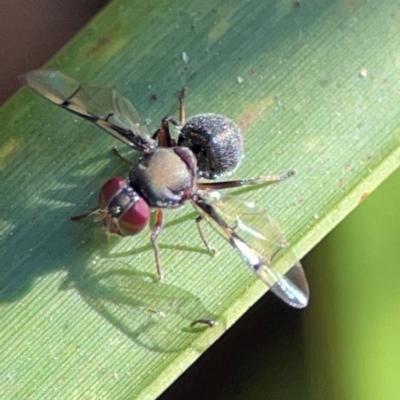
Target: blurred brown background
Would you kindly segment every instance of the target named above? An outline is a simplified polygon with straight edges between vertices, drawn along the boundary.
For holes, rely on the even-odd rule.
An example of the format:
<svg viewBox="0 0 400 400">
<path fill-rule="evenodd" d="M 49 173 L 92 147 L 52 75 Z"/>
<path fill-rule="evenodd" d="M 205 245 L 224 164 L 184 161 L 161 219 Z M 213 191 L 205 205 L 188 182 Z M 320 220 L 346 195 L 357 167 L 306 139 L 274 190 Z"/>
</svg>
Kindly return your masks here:
<svg viewBox="0 0 400 400">
<path fill-rule="evenodd" d="M 31 69 L 38 68 L 50 58 L 82 28 L 91 18 L 98 11 L 106 4 L 107 0 L 8 0 L 1 0 L 0 29 L 0 105 L 4 103 L 20 85 L 17 79 L 18 75 Z"/>
</svg>

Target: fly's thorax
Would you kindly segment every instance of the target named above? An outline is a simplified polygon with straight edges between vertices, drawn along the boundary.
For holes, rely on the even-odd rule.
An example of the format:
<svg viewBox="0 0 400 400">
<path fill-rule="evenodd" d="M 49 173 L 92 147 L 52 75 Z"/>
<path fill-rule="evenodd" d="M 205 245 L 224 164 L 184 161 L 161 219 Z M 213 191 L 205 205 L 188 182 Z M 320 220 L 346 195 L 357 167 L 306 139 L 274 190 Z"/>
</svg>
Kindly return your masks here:
<svg viewBox="0 0 400 400">
<path fill-rule="evenodd" d="M 190 149 L 183 147 L 165 148 L 167 147 L 159 147 L 153 153 L 145 154 L 131 171 L 129 177 L 132 186 L 147 202 L 151 207 L 172 208 L 178 207 L 186 200 L 191 198 L 195 185 L 197 165 L 196 164 L 196 158 Z"/>
</svg>

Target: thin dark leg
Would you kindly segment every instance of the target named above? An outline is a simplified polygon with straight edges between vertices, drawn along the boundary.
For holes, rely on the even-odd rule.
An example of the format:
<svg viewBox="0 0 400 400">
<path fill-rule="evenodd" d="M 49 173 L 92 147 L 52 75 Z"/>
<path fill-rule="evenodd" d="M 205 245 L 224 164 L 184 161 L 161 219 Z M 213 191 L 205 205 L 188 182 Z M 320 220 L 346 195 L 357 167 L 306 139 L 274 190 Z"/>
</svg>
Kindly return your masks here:
<svg viewBox="0 0 400 400">
<path fill-rule="evenodd" d="M 211 328 L 212 328 L 216 325 L 216 321 L 211 319 L 200 319 L 193 321 L 190 325 L 190 327 L 193 327 L 198 324 L 202 324 L 206 325 Z"/>
<path fill-rule="evenodd" d="M 78 221 L 83 219 L 94 214 L 96 214 L 100 212 L 100 211 L 99 207 L 95 207 L 94 209 L 90 210 L 87 212 L 83 214 L 76 216 L 70 217 L 71 221 Z"/>
<path fill-rule="evenodd" d="M 216 250 L 211 247 L 206 238 L 204 234 L 203 230 L 201 226 L 201 222 L 203 219 L 203 218 L 200 214 L 195 220 L 199 235 L 202 241 L 205 246 L 211 253 L 216 254 Z"/>
<path fill-rule="evenodd" d="M 296 171 L 292 170 L 285 174 L 281 175 L 270 175 L 262 176 L 255 178 L 228 181 L 214 182 L 210 182 L 198 183 L 198 187 L 201 189 L 221 189 L 237 187 L 255 185 L 268 185 L 280 182 L 294 175 Z"/>
<path fill-rule="evenodd" d="M 176 147 L 176 142 L 171 136 L 169 126 L 169 122 L 176 126 L 180 127 L 184 124 L 185 118 L 185 110 L 184 101 L 186 92 L 186 88 L 184 88 L 180 91 L 179 100 L 179 117 L 180 121 L 177 121 L 174 117 L 170 116 L 163 118 L 161 123 L 161 127 L 153 134 L 152 138 L 158 141 L 158 145 L 164 147 Z"/>
<path fill-rule="evenodd" d="M 275 250 L 270 257 L 270 261 L 272 262 L 281 251 L 288 247 L 288 244 L 285 237 L 282 235 L 281 239 L 282 239 L 281 243 L 279 245 L 280 247 Z"/>
<path fill-rule="evenodd" d="M 160 233 L 162 228 L 163 218 L 163 214 L 161 209 L 156 209 L 155 214 L 155 221 L 154 226 L 152 230 L 150 239 L 154 250 L 156 264 L 158 277 L 161 281 L 163 279 L 163 275 L 160 263 L 159 252 L 158 245 L 157 247 L 156 240 L 157 238 Z"/>
<path fill-rule="evenodd" d="M 166 120 L 166 121 L 171 123 L 175 126 L 177 127 L 181 127 L 182 126 L 181 122 L 175 119 L 174 117 L 170 116 L 163 119 Z"/>
<path fill-rule="evenodd" d="M 129 165 L 130 166 L 135 166 L 136 164 L 136 163 L 128 159 L 122 155 L 116 147 L 113 147 L 112 152 L 113 150 L 114 155 L 115 155 L 123 162 Z"/>
<path fill-rule="evenodd" d="M 175 141 L 171 136 L 168 122 L 171 120 L 171 117 L 164 117 L 161 123 L 161 128 L 160 128 L 156 131 L 152 137 L 154 139 L 158 141 L 158 146 L 167 147 L 173 147 L 177 146 Z"/>
</svg>

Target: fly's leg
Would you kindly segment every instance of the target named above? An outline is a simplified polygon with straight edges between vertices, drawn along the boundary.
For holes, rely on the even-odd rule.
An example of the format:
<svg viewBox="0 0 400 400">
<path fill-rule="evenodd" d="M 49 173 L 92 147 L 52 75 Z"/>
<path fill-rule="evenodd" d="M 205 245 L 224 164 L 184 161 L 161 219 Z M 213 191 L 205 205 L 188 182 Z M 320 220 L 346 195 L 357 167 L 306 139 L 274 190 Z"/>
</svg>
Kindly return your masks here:
<svg viewBox="0 0 400 400">
<path fill-rule="evenodd" d="M 150 239 L 154 250 L 156 265 L 157 270 L 157 274 L 160 280 L 164 279 L 163 278 L 163 275 L 160 263 L 159 253 L 159 249 L 156 243 L 156 240 L 161 231 L 162 227 L 163 219 L 163 213 L 161 209 L 156 209 L 155 214 L 155 219 L 154 226 L 152 230 Z"/>
<path fill-rule="evenodd" d="M 99 207 L 95 207 L 94 209 L 90 210 L 87 212 L 83 214 L 71 217 L 71 221 L 79 221 L 89 216 L 100 213 L 101 211 Z"/>
<path fill-rule="evenodd" d="M 207 249 L 209 251 L 213 254 L 215 255 L 216 254 L 216 250 L 209 244 L 204 234 L 204 232 L 201 226 L 201 222 L 203 219 L 203 218 L 200 214 L 195 220 L 199 235 L 203 243 Z"/>
<path fill-rule="evenodd" d="M 193 321 L 190 325 L 190 327 L 194 327 L 194 326 L 199 324 L 206 325 L 210 328 L 212 328 L 218 323 L 214 320 L 210 319 L 200 319 Z"/>
<path fill-rule="evenodd" d="M 162 119 L 161 126 L 153 135 L 151 138 L 158 141 L 158 146 L 167 147 L 176 147 L 176 140 L 172 138 L 169 127 L 169 123 L 171 123 L 175 126 L 179 128 L 184 124 L 185 118 L 185 113 L 184 100 L 186 92 L 186 88 L 184 88 L 180 91 L 179 98 L 179 121 L 175 119 L 175 118 L 171 116 L 165 117 Z"/>
<path fill-rule="evenodd" d="M 295 170 L 292 170 L 287 173 L 280 175 L 267 175 L 254 178 L 247 179 L 226 181 L 216 182 L 210 182 L 198 183 L 198 187 L 201 189 L 211 189 L 215 190 L 229 188 L 245 186 L 258 185 L 269 185 L 277 183 L 287 179 L 295 174 Z"/>
<path fill-rule="evenodd" d="M 185 111 L 185 106 L 184 102 L 186 94 L 186 88 L 182 88 L 180 92 L 179 97 L 179 121 L 177 121 L 174 117 L 170 116 L 163 119 L 163 121 L 165 121 L 169 122 L 178 127 L 182 127 L 184 125 L 185 121 L 186 114 Z"/>
<path fill-rule="evenodd" d="M 136 165 L 136 163 L 123 156 L 116 147 L 113 147 L 112 152 L 113 150 L 113 154 L 117 156 L 121 161 L 132 167 Z"/>
<path fill-rule="evenodd" d="M 165 147 L 174 147 L 176 146 L 176 142 L 171 136 L 169 126 L 169 121 L 171 121 L 172 117 L 166 117 L 162 119 L 161 126 L 154 134 L 151 138 L 158 141 L 158 146 Z"/>
</svg>

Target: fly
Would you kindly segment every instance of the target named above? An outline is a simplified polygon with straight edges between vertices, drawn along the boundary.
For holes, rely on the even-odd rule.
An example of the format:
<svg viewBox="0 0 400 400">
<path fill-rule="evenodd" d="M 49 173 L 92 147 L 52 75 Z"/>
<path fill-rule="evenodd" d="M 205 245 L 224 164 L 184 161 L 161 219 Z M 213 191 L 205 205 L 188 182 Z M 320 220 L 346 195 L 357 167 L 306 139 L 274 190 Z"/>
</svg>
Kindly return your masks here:
<svg viewBox="0 0 400 400">
<path fill-rule="evenodd" d="M 293 175 L 294 170 L 282 175 L 267 175 L 249 179 L 205 182 L 201 178 L 215 179 L 234 170 L 241 161 L 243 154 L 243 139 L 239 128 L 234 122 L 225 116 L 214 114 L 198 114 L 185 121 L 184 90 L 180 95 L 179 122 L 172 117 L 162 119 L 160 128 L 150 136 L 140 125 L 140 117 L 132 103 L 111 88 L 81 83 L 57 71 L 35 70 L 20 77 L 24 84 L 57 105 L 95 124 L 126 145 L 142 153 L 138 162 L 133 162 L 114 151 L 120 158 L 131 166 L 128 179 L 114 176 L 101 187 L 97 207 L 79 216 L 71 218 L 75 221 L 94 214 L 102 221 L 107 231 L 122 236 L 129 236 L 139 234 L 149 223 L 151 213 L 155 214 L 150 240 L 152 244 L 159 278 L 163 278 L 157 242 L 163 223 L 163 210 L 177 208 L 188 200 L 199 213 L 195 223 L 205 247 L 211 250 L 202 230 L 201 221 L 205 220 L 218 231 L 250 268 L 283 301 L 296 308 L 303 308 L 308 304 L 309 289 L 302 265 L 293 257 L 293 266 L 285 275 L 274 267 L 274 262 L 285 247 L 283 237 L 278 228 L 263 211 L 239 208 L 236 201 L 221 199 L 219 190 L 252 185 L 268 185 L 283 181 Z M 180 133 L 177 141 L 171 136 L 169 127 L 170 123 L 178 127 Z M 269 241 L 270 232 L 264 230 L 272 226 L 277 240 Z M 244 216 L 250 217 L 249 222 L 244 220 Z M 227 206 L 236 202 L 236 206 Z"/>
</svg>

